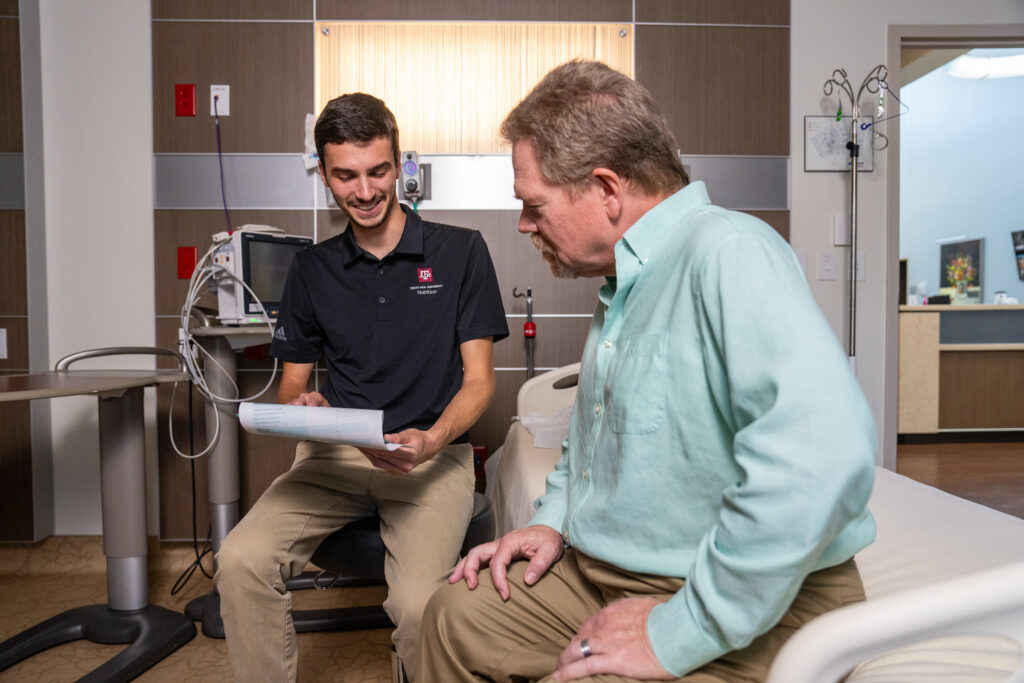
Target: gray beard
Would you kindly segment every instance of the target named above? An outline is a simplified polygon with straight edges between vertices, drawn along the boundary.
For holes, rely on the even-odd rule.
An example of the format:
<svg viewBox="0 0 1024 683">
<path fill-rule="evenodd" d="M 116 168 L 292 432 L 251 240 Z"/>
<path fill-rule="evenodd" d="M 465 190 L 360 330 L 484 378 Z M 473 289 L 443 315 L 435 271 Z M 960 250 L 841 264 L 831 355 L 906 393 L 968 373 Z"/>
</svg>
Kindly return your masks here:
<svg viewBox="0 0 1024 683">
<path fill-rule="evenodd" d="M 541 252 L 542 256 L 549 266 L 554 276 L 558 278 L 573 279 L 580 277 L 579 271 L 566 265 L 559 261 L 554 251 L 538 233 L 531 233 L 530 238 L 534 246 Z"/>
</svg>

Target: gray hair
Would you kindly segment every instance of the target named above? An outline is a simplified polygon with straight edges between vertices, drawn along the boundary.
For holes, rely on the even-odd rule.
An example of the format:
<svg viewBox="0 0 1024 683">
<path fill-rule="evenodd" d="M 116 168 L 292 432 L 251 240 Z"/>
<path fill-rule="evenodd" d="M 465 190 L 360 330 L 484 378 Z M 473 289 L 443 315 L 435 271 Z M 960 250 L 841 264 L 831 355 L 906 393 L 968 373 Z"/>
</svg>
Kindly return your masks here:
<svg viewBox="0 0 1024 683">
<path fill-rule="evenodd" d="M 651 194 L 672 193 L 689 183 L 689 179 L 678 156 L 675 138 L 648 90 L 635 81 L 599 62 L 575 60 L 554 68 L 508 115 L 499 129 L 503 138 L 513 144 L 522 140 L 531 141 L 543 177 L 549 182 L 565 187 L 570 194 L 577 194 L 589 181 L 590 172 L 598 167 L 608 168 Z"/>
</svg>

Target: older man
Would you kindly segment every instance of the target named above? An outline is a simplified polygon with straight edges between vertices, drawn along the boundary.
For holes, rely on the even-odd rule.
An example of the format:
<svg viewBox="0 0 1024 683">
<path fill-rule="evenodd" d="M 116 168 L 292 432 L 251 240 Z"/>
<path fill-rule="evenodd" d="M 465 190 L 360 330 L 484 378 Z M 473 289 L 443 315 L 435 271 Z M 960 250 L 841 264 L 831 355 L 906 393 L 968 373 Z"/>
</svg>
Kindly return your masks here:
<svg viewBox="0 0 1024 683">
<path fill-rule="evenodd" d="M 427 607 L 418 666 L 424 681 L 561 680 L 603 674 L 597 681 L 668 679 L 699 681 L 762 681 L 778 648 L 795 629 L 821 613 L 864 598 L 853 555 L 872 541 L 876 527 L 865 506 L 872 485 L 875 433 L 868 407 L 833 333 L 814 303 L 792 251 L 769 226 L 750 216 L 712 206 L 702 182 L 690 183 L 677 155 L 675 140 L 644 87 L 599 63 L 576 61 L 555 69 L 508 115 L 501 131 L 512 147 L 516 194 L 524 202 L 518 230 L 531 236 L 558 274 L 606 278 L 586 343 L 569 438 L 529 526 L 472 550 Z"/>
</svg>

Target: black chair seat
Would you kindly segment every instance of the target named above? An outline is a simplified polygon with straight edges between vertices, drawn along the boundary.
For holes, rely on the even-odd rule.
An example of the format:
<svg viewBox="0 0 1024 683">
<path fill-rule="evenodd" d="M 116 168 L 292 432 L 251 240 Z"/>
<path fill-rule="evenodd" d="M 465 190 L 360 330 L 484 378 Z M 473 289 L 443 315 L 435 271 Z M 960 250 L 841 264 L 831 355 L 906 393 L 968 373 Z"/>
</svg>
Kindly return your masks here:
<svg viewBox="0 0 1024 683">
<path fill-rule="evenodd" d="M 380 518 L 374 515 L 349 524 L 325 538 L 314 553 L 310 561 L 323 572 L 307 572 L 287 582 L 288 589 L 325 588 L 335 586 L 372 585 L 384 583 L 385 547 L 380 535 Z M 380 605 L 368 607 L 351 607 L 321 610 L 293 610 L 293 620 L 297 632 L 333 631 L 391 627 L 392 623 Z M 494 539 L 496 523 L 490 501 L 477 491 L 474 495 L 474 508 L 460 554 L 464 555 L 470 548 Z"/>
<path fill-rule="evenodd" d="M 380 518 L 374 515 L 349 524 L 328 536 L 320 544 L 311 559 L 311 563 L 324 570 L 345 577 L 384 582 L 384 569 L 385 547 L 380 534 Z M 464 555 L 470 548 L 493 539 L 496 527 L 494 516 L 489 500 L 477 491 L 474 496 L 474 507 L 471 519 L 460 554 Z"/>
<path fill-rule="evenodd" d="M 306 572 L 289 580 L 286 585 L 289 590 L 367 585 L 378 585 L 384 583 L 384 568 L 385 548 L 379 532 L 380 518 L 374 515 L 356 521 L 331 534 L 321 542 L 310 561 L 323 572 Z M 314 610 L 293 610 L 293 620 L 297 632 L 338 631 L 389 627 L 394 626 L 380 605 Z M 496 523 L 489 499 L 478 492 L 474 494 L 474 508 L 461 551 L 463 555 L 472 547 L 493 540 L 496 530 Z M 191 618 L 201 621 L 203 633 L 209 637 L 224 638 L 223 622 L 220 617 L 220 595 L 216 591 L 191 601 L 185 611 Z"/>
</svg>

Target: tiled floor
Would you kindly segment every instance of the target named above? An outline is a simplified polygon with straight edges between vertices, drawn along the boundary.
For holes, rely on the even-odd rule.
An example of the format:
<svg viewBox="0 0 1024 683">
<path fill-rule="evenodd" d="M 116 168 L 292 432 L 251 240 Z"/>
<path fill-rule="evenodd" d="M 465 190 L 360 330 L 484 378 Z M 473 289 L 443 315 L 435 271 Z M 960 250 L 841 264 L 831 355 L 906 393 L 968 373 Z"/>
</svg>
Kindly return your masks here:
<svg viewBox="0 0 1024 683">
<path fill-rule="evenodd" d="M 62 537 L 53 537 L 38 544 L 0 544 L 0 641 L 68 608 L 106 601 L 105 564 L 99 537 Z M 299 634 L 300 681 L 333 681 L 347 683 L 386 683 L 390 681 L 390 628 L 364 631 Z M 0 673 L 0 682 L 45 683 L 77 680 L 124 648 L 79 641 L 53 648 Z M 200 632 L 194 639 L 136 679 L 144 683 L 179 681 L 219 683 L 232 680 L 224 640 L 209 639 Z M 191 544 L 165 543 L 149 557 L 149 595 L 152 603 L 182 612 L 188 601 L 211 590 L 211 581 L 197 572 L 183 591 L 171 597 L 171 586 L 194 557 Z M 315 608 L 378 603 L 384 599 L 384 587 L 368 587 L 298 592 L 294 598 L 296 608 Z"/>
<path fill-rule="evenodd" d="M 106 602 L 105 563 L 99 537 L 53 537 L 38 544 L 0 544 L 0 641 L 65 609 L 85 604 Z M 897 469 L 907 476 L 1008 513 L 1024 517 L 1024 443 L 1007 444 L 968 444 L 900 445 Z M 390 681 L 390 629 L 351 632 L 299 634 L 301 682 L 386 683 Z M 0 673 L 0 682 L 48 683 L 77 680 L 118 652 L 122 646 L 106 646 L 80 641 L 53 648 Z M 231 680 L 224 641 L 206 637 L 200 632 L 194 639 L 136 679 L 145 683 L 178 681 L 219 683 Z M 190 544 L 164 543 L 149 558 L 150 602 L 175 610 L 183 610 L 188 601 L 211 590 L 211 582 L 197 572 L 182 592 L 172 597 L 169 589 L 194 557 Z M 297 608 L 308 608 L 379 603 L 384 597 L 384 587 L 297 592 L 294 597 Z"/>
</svg>

